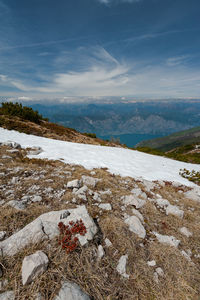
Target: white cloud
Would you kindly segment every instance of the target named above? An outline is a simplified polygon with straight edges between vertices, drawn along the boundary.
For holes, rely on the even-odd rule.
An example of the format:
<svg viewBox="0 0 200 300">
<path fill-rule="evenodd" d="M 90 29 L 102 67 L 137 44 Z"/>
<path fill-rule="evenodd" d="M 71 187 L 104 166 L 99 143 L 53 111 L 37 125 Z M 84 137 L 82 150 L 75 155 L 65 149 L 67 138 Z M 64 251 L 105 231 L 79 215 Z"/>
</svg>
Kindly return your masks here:
<svg viewBox="0 0 200 300">
<path fill-rule="evenodd" d="M 171 57 L 167 59 L 166 64 L 169 66 L 173 66 L 171 67 L 176 66 L 182 64 L 185 62 L 186 62 L 186 60 L 190 57 L 187 55 L 183 55 L 181 56 Z"/>
<path fill-rule="evenodd" d="M 29 81 L 28 79 L 20 80 L 17 78 L 11 78 L 5 75 L 0 75 L 0 82 L 6 86 L 14 87 L 19 90 L 20 96 L 33 96 L 64 97 L 68 96 L 71 99 L 78 96 L 94 96 L 98 97 L 103 96 L 119 96 L 123 97 L 127 96 L 154 97 L 199 97 L 200 70 L 195 71 L 184 65 L 179 64 L 176 68 L 169 67 L 169 65 L 164 64 L 144 66 L 144 62 L 122 62 L 118 60 L 102 47 L 94 47 L 89 49 L 81 48 L 68 55 L 72 61 L 71 66 L 76 68 L 69 71 L 69 65 L 66 66 L 62 72 L 58 71 L 47 75 L 41 73 L 35 81 Z M 173 64 L 184 59 L 176 56 L 176 60 L 171 58 L 170 63 Z M 41 81 L 40 85 L 37 81 Z"/>
<path fill-rule="evenodd" d="M 96 0 L 99 2 L 103 4 L 107 4 L 106 5 L 111 4 L 114 3 L 112 4 L 125 3 L 134 3 L 142 1 L 143 0 Z"/>
</svg>

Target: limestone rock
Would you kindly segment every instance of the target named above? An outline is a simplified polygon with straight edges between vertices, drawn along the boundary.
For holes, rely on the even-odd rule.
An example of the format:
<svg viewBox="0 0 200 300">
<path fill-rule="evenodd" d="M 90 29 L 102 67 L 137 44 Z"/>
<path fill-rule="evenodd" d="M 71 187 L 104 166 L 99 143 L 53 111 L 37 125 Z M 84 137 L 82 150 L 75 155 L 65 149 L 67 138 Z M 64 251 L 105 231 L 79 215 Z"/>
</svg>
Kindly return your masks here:
<svg viewBox="0 0 200 300">
<path fill-rule="evenodd" d="M 146 231 L 142 224 L 137 216 L 130 216 L 126 218 L 125 221 L 126 224 L 129 225 L 129 230 L 133 232 L 139 236 L 141 238 L 145 238 L 146 234 Z"/>
<path fill-rule="evenodd" d="M 117 267 L 117 272 L 125 278 L 129 278 L 129 276 L 126 272 L 126 265 L 128 257 L 128 255 L 122 255 L 119 260 Z"/>
<path fill-rule="evenodd" d="M 66 281 L 63 283 L 58 295 L 53 299 L 56 300 L 90 300 L 90 297 L 82 291 L 80 287 L 75 283 L 67 281 Z"/>
<path fill-rule="evenodd" d="M 181 218 L 183 218 L 184 213 L 185 212 L 177 207 L 178 206 L 172 205 L 171 204 L 167 206 L 166 211 L 166 215 L 173 214 L 171 215 L 177 216 Z"/>
<path fill-rule="evenodd" d="M 71 188 L 70 189 L 76 188 L 79 189 L 80 188 L 82 184 L 82 180 L 74 179 L 76 180 L 70 181 L 67 183 L 67 188 Z"/>
<path fill-rule="evenodd" d="M 99 245 L 98 247 L 97 254 L 98 259 L 101 259 L 105 254 L 104 250 L 102 246 L 103 245 Z"/>
<path fill-rule="evenodd" d="M 88 176 L 83 175 L 82 178 L 83 184 L 88 185 L 86 186 L 90 186 L 94 188 L 99 180 L 98 178 L 95 178 Z"/>
<path fill-rule="evenodd" d="M 6 236 L 6 232 L 4 231 L 0 231 L 0 241 L 2 241 L 5 237 Z"/>
<path fill-rule="evenodd" d="M 124 205 L 132 205 L 136 207 L 136 209 L 143 207 L 145 205 L 146 201 L 139 198 L 131 194 L 132 195 L 128 195 L 124 197 L 123 201 Z"/>
<path fill-rule="evenodd" d="M 77 237 L 81 245 L 85 245 L 88 241 L 93 239 L 93 237 L 97 232 L 97 227 L 92 219 L 89 215 L 87 210 L 84 205 L 78 207 L 74 209 L 63 210 L 59 211 L 54 211 L 43 214 L 36 219 L 32 222 L 27 225 L 22 229 L 0 243 L 0 253 L 10 256 L 14 255 L 25 247 L 33 243 L 37 243 L 46 239 L 52 239 L 59 235 L 58 223 L 62 221 L 66 225 L 68 225 L 70 221 L 76 221 L 82 219 L 83 222 L 86 228 L 87 232 L 84 237 L 78 234 L 77 233 Z"/>
<path fill-rule="evenodd" d="M 15 299 L 15 295 L 13 291 L 6 291 L 8 292 L 1 293 L 0 296 L 0 300 L 14 300 Z"/>
<path fill-rule="evenodd" d="M 180 232 L 187 237 L 188 237 L 192 236 L 192 233 L 185 227 L 183 227 L 179 229 Z"/>
<path fill-rule="evenodd" d="M 110 211 L 111 209 L 112 211 L 112 207 L 110 203 L 102 203 L 98 205 L 99 207 L 100 208 L 104 210 Z"/>
<path fill-rule="evenodd" d="M 155 260 L 151 260 L 153 261 L 148 261 L 147 264 L 149 266 L 156 266 L 156 264 Z"/>
<path fill-rule="evenodd" d="M 34 279 L 45 272 L 47 268 L 49 262 L 48 258 L 45 253 L 41 251 L 38 251 L 33 254 L 25 257 L 22 264 L 22 281 L 23 285 L 31 283 Z"/>
<path fill-rule="evenodd" d="M 167 244 L 171 246 L 173 246 L 177 248 L 180 242 L 180 240 L 178 240 L 173 236 L 162 235 L 158 233 L 154 232 L 153 233 L 156 237 L 159 242 L 162 243 Z"/>
<path fill-rule="evenodd" d="M 28 153 L 28 155 L 37 155 L 41 153 L 42 152 L 43 152 L 42 148 L 40 147 L 32 147 L 32 148 Z"/>
<path fill-rule="evenodd" d="M 184 193 L 184 195 L 185 197 L 190 199 L 194 201 L 200 202 L 200 187 L 196 187 L 191 190 Z"/>
<path fill-rule="evenodd" d="M 112 242 L 107 238 L 106 237 L 105 242 L 106 246 L 108 247 L 112 246 Z"/>
</svg>

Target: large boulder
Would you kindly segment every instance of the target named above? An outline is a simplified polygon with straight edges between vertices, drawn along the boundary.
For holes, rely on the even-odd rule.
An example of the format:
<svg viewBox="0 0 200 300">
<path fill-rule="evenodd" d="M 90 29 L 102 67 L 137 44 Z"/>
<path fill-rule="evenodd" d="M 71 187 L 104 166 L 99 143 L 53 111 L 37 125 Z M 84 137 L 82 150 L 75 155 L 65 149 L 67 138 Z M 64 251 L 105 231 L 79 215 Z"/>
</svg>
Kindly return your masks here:
<svg viewBox="0 0 200 300">
<path fill-rule="evenodd" d="M 68 225 L 70 221 L 76 221 L 82 219 L 83 222 L 86 228 L 87 232 L 84 236 L 77 234 L 81 246 L 85 245 L 88 241 L 93 239 L 93 237 L 97 232 L 97 227 L 92 219 L 89 215 L 87 210 L 84 205 L 78 207 L 74 209 L 63 210 L 59 211 L 54 211 L 44 214 L 40 216 L 32 222 L 27 225 L 22 229 L 0 243 L 0 253 L 10 256 L 14 255 L 28 245 L 33 243 L 37 243 L 42 241 L 46 239 L 52 239 L 59 235 L 58 223 L 62 222 L 66 225 Z"/>
<path fill-rule="evenodd" d="M 66 281 L 63 283 L 58 295 L 53 299 L 56 300 L 90 300 L 90 297 L 81 290 L 79 286 L 75 283 L 67 281 Z"/>
<path fill-rule="evenodd" d="M 46 271 L 49 261 L 47 256 L 44 252 L 40 251 L 38 251 L 33 254 L 25 257 L 22 264 L 22 281 L 23 285 L 31 283 L 34 279 Z"/>
</svg>

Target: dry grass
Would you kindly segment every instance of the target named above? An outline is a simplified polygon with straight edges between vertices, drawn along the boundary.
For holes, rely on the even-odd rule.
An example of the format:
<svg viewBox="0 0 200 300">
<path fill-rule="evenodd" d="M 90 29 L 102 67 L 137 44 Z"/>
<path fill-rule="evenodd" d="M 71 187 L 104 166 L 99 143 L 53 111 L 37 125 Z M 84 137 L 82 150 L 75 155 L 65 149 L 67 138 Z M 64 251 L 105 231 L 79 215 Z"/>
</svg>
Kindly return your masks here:
<svg viewBox="0 0 200 300">
<path fill-rule="evenodd" d="M 113 194 L 100 196 L 103 203 L 110 203 L 113 211 L 104 211 L 99 208 L 91 195 L 87 193 L 87 201 L 77 198 L 76 203 L 71 202 L 75 196 L 70 189 L 66 189 L 67 182 L 74 179 L 80 179 L 82 175 L 91 176 L 90 171 L 80 166 L 67 165 L 59 161 L 45 161 L 25 158 L 26 151 L 22 150 L 17 153 L 7 153 L 8 147 L 0 147 L 0 155 L 10 155 L 12 159 L 0 159 L 0 172 L 5 172 L 5 176 L 0 178 L 0 200 L 7 202 L 13 199 L 20 199 L 27 194 L 31 194 L 30 190 L 33 185 L 38 187 L 35 193 L 42 196 L 42 202 L 29 204 L 25 210 L 19 211 L 8 206 L 1 206 L 0 230 L 5 230 L 9 236 L 45 212 L 75 207 L 80 204 L 86 205 L 89 213 L 98 223 L 99 231 L 96 237 L 85 247 L 80 247 L 74 252 L 67 254 L 60 247 L 57 240 L 45 241 L 39 244 L 31 245 L 13 257 L 1 257 L 0 262 L 3 267 L 3 279 L 9 280 L 5 290 L 15 290 L 16 300 L 35 299 L 35 295 L 40 292 L 43 300 L 51 300 L 58 293 L 62 280 L 66 279 L 75 282 L 94 300 L 172 300 L 199 299 L 200 289 L 200 260 L 197 256 L 200 252 L 200 204 L 184 198 L 179 189 L 167 184 L 163 187 L 157 187 L 153 192 L 158 193 L 172 204 L 177 205 L 184 210 L 184 219 L 170 215 L 168 216 L 155 206 L 153 202 L 149 201 L 140 210 L 145 220 L 145 227 L 147 234 L 145 239 L 140 239 L 128 229 L 123 220 L 124 214 L 132 215 L 131 207 L 129 206 L 122 210 L 122 196 L 130 194 L 131 189 L 138 186 L 145 192 L 144 184 L 135 181 L 131 178 L 123 178 L 108 173 L 106 169 L 95 169 L 95 177 L 100 179 L 95 188 L 90 188 L 95 192 L 110 190 Z M 48 270 L 27 286 L 22 286 L 21 275 L 21 269 L 23 258 L 38 250 L 45 251 L 49 259 Z M 153 231 L 168 235 L 172 235 L 182 241 L 178 249 L 158 243 L 154 236 Z M 126 271 L 130 276 L 128 280 L 117 274 L 116 268 L 119 258 L 128 253 L 128 259 Z M 154 281 L 154 273 L 157 266 L 162 268 L 164 272 L 164 277 L 159 277 L 159 284 Z M 189 238 L 184 236 L 177 230 L 185 225 L 194 235 Z M 97 257 L 97 248 L 100 243 L 104 247 L 105 255 L 100 261 Z M 191 249 L 193 265 L 181 254 L 180 250 L 186 251 Z M 19 182 L 13 187 L 10 183 L 13 177 L 19 177 Z M 156 260 L 156 266 L 151 268 L 146 264 L 151 260 Z M 14 189 L 12 197 L 4 194 L 8 189 Z M 112 247 L 106 247 L 105 238 L 109 239 L 112 243 Z M 22 167 L 15 175 L 15 167 Z M 48 188 L 53 188 L 49 193 L 44 192 Z M 147 193 L 149 197 L 153 197 L 152 193 Z M 57 196 L 62 191 L 62 196 Z"/>
</svg>

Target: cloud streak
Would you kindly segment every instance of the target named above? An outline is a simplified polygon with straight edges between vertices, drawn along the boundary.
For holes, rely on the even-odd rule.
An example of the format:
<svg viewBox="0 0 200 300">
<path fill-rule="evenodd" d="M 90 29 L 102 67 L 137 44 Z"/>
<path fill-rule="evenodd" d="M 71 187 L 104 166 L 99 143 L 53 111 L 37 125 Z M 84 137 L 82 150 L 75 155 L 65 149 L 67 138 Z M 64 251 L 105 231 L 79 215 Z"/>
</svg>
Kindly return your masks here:
<svg viewBox="0 0 200 300">
<path fill-rule="evenodd" d="M 112 4 L 127 3 L 134 3 L 143 1 L 141 0 L 96 0 L 99 2 L 106 5 Z"/>
<path fill-rule="evenodd" d="M 144 67 L 143 62 L 131 63 L 120 62 L 101 46 L 89 49 L 79 49 L 73 58 L 79 65 L 81 61 L 87 61 L 89 64 L 84 64 L 76 71 L 70 70 L 63 72 L 58 72 L 46 75 L 40 73 L 38 80 L 31 82 L 27 80 L 21 80 L 9 77 L 3 74 L 0 75 L 0 85 L 5 85 L 16 88 L 19 92 L 24 94 L 20 96 L 44 95 L 55 96 L 72 96 L 76 97 L 81 96 L 131 96 L 160 97 L 168 96 L 179 97 L 199 96 L 200 74 L 199 70 L 195 71 L 180 63 L 186 58 L 183 56 L 179 57 L 169 58 L 168 65 L 163 60 L 163 64 Z M 79 58 L 80 50 L 83 52 L 81 58 Z M 44 80 L 39 86 L 38 81 Z M 176 65 L 176 68 L 171 68 L 171 65 Z"/>
</svg>

